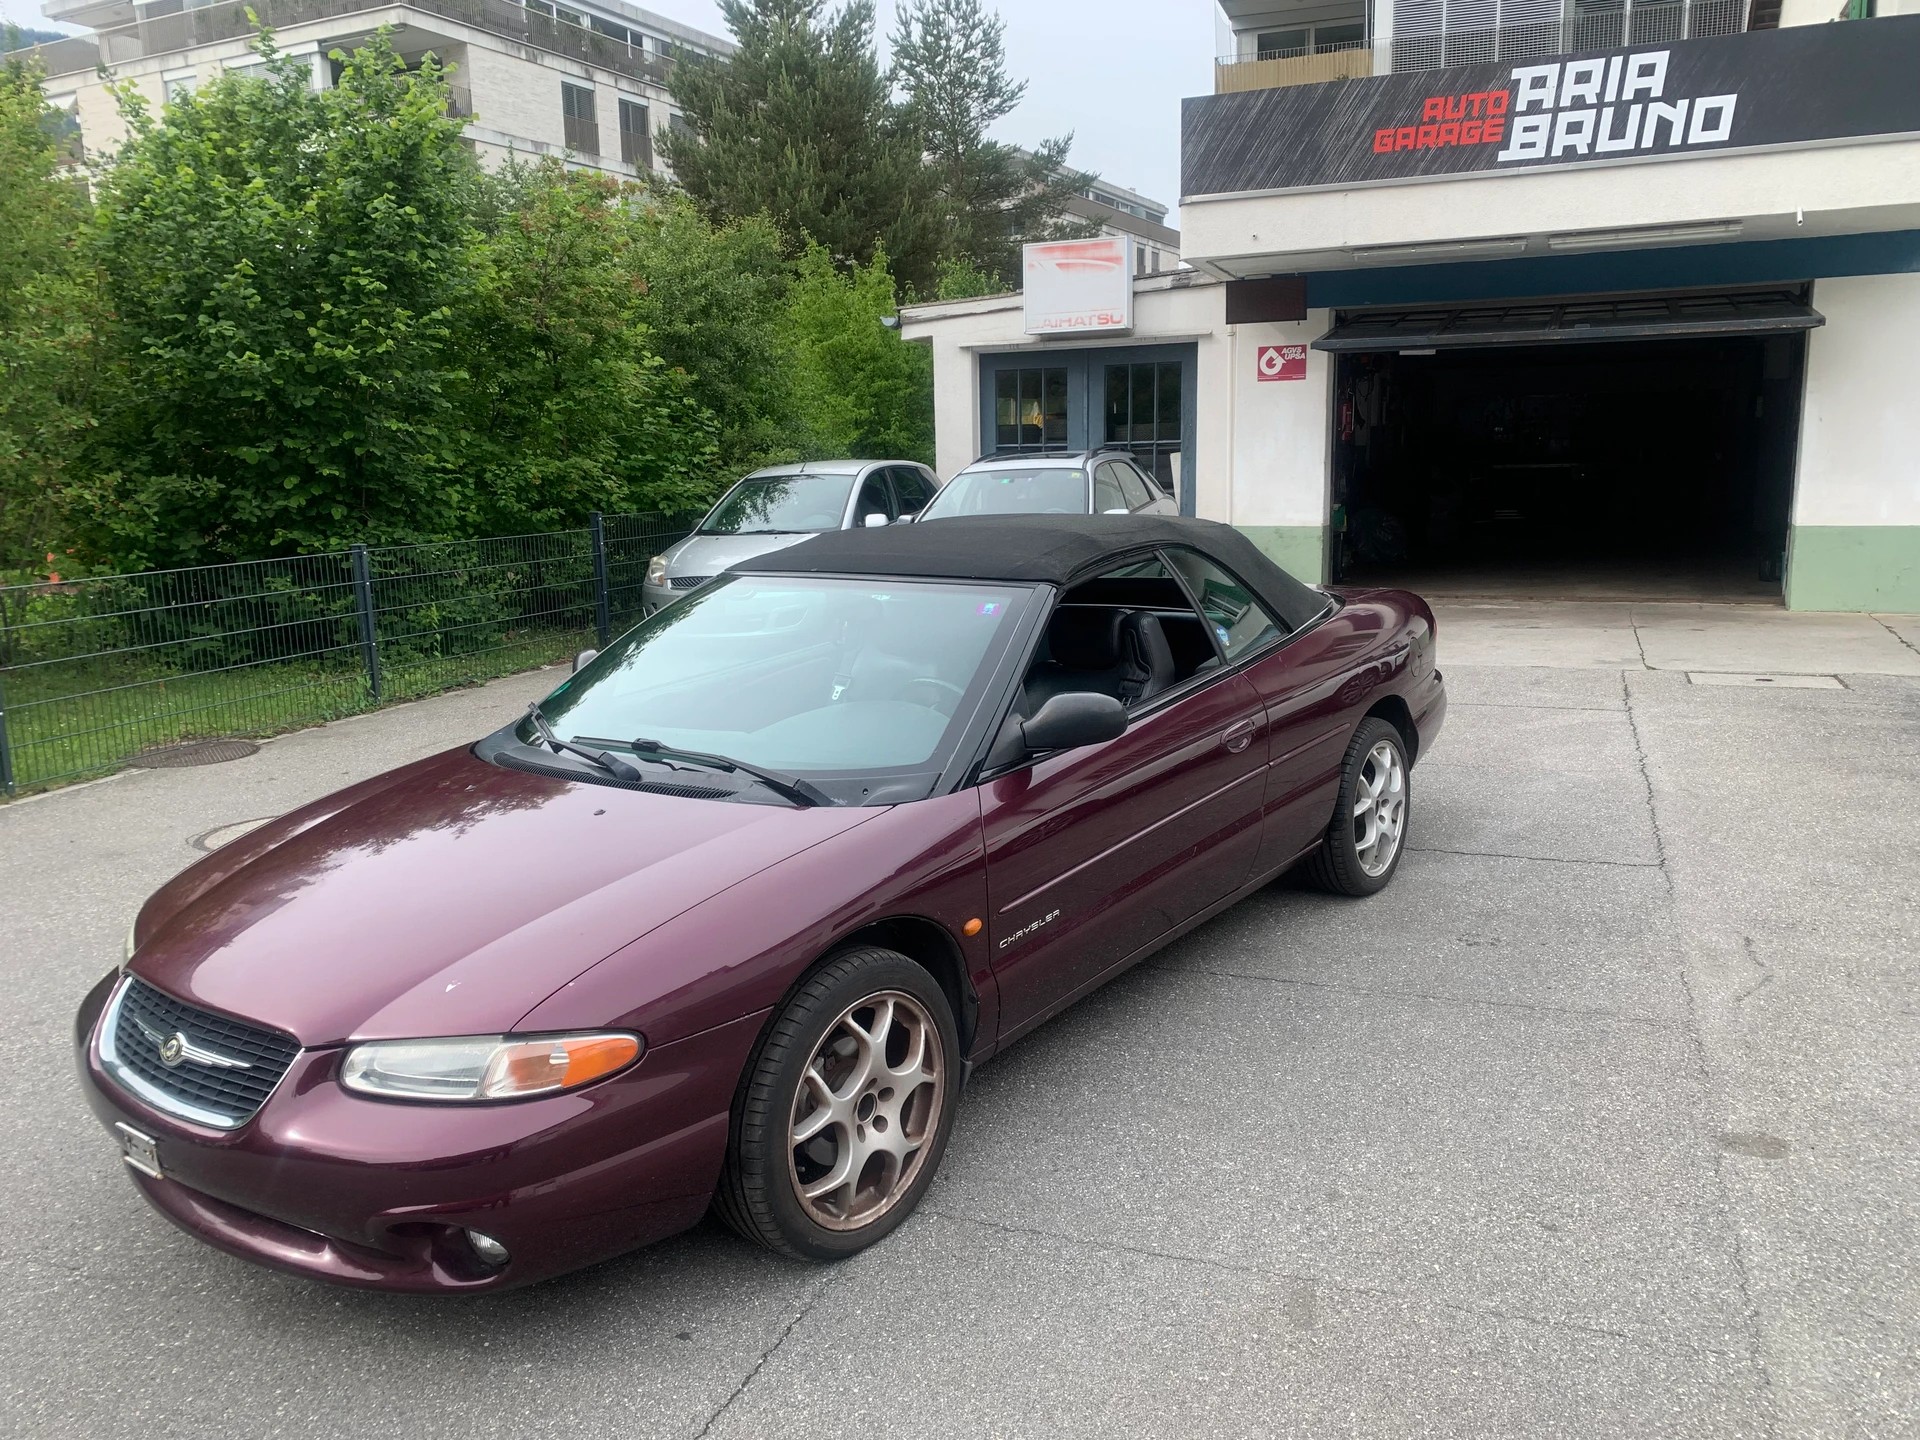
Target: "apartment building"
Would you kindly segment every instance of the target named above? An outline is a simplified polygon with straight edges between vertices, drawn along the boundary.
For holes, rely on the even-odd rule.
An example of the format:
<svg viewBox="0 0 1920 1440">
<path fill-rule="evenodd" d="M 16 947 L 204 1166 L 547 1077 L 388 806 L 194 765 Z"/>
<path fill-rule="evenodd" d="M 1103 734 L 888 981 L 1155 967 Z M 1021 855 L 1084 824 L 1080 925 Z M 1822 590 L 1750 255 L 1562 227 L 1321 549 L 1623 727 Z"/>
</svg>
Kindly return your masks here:
<svg viewBox="0 0 1920 1440">
<path fill-rule="evenodd" d="M 1735 599 L 1807 609 L 1920 611 L 1920 408 L 1912 405 L 1912 335 L 1920 330 L 1920 30 L 1920 0 L 1221 0 L 1214 93 L 1183 103 L 1182 273 L 1135 279 L 1129 306 L 1110 305 L 1081 330 L 1028 335 L 1019 298 L 909 308 L 903 333 L 933 345 L 940 468 L 947 472 L 994 447 L 994 395 L 1060 396 L 1063 446 L 1130 437 L 1140 415 L 1110 403 L 1152 371 L 1155 421 L 1177 453 L 1183 509 L 1234 523 L 1307 579 L 1413 581 L 1452 593 Z"/>
<path fill-rule="evenodd" d="M 496 166 L 507 157 L 568 154 L 576 164 L 631 178 L 658 171 L 657 133 L 680 122 L 666 85 L 673 65 L 728 56 L 731 42 L 614 0 L 219 0 L 44 0 L 47 18 L 93 31 L 38 47 L 47 72 L 45 89 L 56 106 L 70 114 L 72 143 L 89 148 L 111 147 L 123 135 L 108 81 L 133 84 L 156 105 L 180 90 L 255 64 L 249 8 L 274 31 L 278 46 L 310 67 L 316 89 L 332 85 L 338 73 L 330 53 L 351 49 L 382 26 L 392 27 L 394 46 L 411 64 L 431 54 L 450 69 L 455 111 L 470 118 L 466 136 L 484 163 Z"/>
<path fill-rule="evenodd" d="M 1147 275 L 1177 270 L 1181 265 L 1180 233 L 1167 225 L 1168 207 L 1143 195 L 1101 179 L 1066 203 L 1066 213 L 1074 218 L 1099 222 L 1101 235 L 1134 237 L 1137 273 Z"/>
</svg>

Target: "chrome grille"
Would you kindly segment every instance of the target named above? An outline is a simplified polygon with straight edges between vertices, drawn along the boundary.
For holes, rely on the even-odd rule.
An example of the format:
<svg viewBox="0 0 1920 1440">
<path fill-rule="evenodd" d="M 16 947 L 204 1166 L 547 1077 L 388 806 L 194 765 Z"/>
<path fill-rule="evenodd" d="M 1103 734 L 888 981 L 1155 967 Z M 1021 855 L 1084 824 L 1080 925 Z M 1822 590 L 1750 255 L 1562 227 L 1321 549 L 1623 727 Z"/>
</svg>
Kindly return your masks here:
<svg viewBox="0 0 1920 1440">
<path fill-rule="evenodd" d="M 668 578 L 669 587 L 674 590 L 690 590 L 695 589 L 707 583 L 713 577 L 709 576 L 676 576 Z"/>
<path fill-rule="evenodd" d="M 236 1128 L 253 1117 L 286 1072 L 301 1048 L 292 1037 L 211 1012 L 178 1000 L 131 976 L 125 983 L 102 1030 L 101 1059 L 106 1069 L 125 1087 L 160 1110 L 215 1128 Z M 171 1065 L 162 1055 L 177 1036 L 179 1052 Z"/>
</svg>

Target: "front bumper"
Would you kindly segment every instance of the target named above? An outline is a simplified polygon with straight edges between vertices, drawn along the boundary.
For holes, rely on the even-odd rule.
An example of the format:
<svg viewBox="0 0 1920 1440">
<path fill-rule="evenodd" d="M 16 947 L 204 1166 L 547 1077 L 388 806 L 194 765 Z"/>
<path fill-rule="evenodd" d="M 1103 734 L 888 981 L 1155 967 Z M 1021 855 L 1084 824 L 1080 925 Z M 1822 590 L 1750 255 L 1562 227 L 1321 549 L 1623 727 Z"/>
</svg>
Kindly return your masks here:
<svg viewBox="0 0 1920 1440">
<path fill-rule="evenodd" d="M 642 607 L 644 615 L 650 616 L 686 592 L 676 591 L 668 587 L 661 587 L 643 583 L 642 588 Z"/>
<path fill-rule="evenodd" d="M 109 975 L 87 995 L 76 1021 L 76 1039 L 84 1098 L 109 1132 L 120 1122 L 154 1139 L 164 1179 L 129 1170 L 145 1197 L 174 1224 L 227 1253 L 313 1278 L 383 1290 L 438 1293 L 501 1289 L 536 1281 L 663 1238 L 696 1222 L 706 1210 L 722 1164 L 733 1090 L 764 1018 L 759 1014 L 647 1053 L 632 1070 L 583 1090 L 536 1100 L 471 1106 L 396 1103 L 354 1095 L 337 1084 L 339 1048 L 303 1050 L 259 1113 L 234 1131 L 205 1128 L 155 1108 L 122 1088 L 101 1068 L 96 1030 L 119 976 Z M 504 1244 L 511 1258 L 499 1269 L 481 1263 L 464 1236 L 476 1229 Z"/>
</svg>

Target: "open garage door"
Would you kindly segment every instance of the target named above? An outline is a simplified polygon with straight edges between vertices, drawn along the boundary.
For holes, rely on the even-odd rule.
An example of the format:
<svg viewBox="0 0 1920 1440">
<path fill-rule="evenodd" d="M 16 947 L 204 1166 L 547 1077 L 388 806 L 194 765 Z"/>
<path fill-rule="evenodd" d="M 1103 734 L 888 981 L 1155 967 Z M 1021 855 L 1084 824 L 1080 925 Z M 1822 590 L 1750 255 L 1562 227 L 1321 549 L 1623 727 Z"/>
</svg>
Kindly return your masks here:
<svg viewBox="0 0 1920 1440">
<path fill-rule="evenodd" d="M 1320 345 L 1335 352 L 1333 574 L 1345 583 L 1408 583 L 1442 596 L 1779 601 L 1797 445 L 1806 331 L 1822 322 L 1802 290 L 1343 313 Z"/>
<path fill-rule="evenodd" d="M 1824 325 L 1824 318 L 1814 311 L 1803 288 L 1692 294 L 1532 301 L 1490 306 L 1364 311 L 1342 317 L 1313 347 L 1336 353 L 1392 351 L 1408 348 L 1450 348 L 1664 339 L 1800 332 Z"/>
</svg>

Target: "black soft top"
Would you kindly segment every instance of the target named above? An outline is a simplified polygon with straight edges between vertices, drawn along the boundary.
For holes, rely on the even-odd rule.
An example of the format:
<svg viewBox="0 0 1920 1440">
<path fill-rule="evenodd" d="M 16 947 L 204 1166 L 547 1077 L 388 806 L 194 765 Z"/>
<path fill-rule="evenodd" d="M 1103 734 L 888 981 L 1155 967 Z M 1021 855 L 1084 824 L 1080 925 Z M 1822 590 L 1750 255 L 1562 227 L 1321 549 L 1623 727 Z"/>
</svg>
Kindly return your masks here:
<svg viewBox="0 0 1920 1440">
<path fill-rule="evenodd" d="M 881 528 L 827 532 L 783 549 L 735 563 L 730 572 L 761 574 L 811 573 L 990 581 L 1037 582 L 1065 586 L 1129 551 L 1162 546 L 1188 547 L 1209 557 L 1249 586 L 1290 629 L 1302 626 L 1326 609 L 1329 598 L 1285 573 L 1235 528 L 1214 521 L 1156 515 L 1098 516 L 1001 516 L 955 517 Z"/>
</svg>

